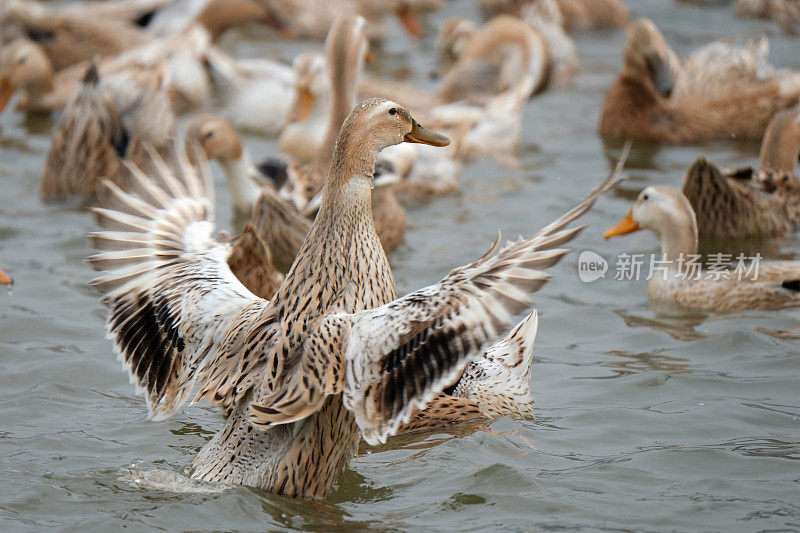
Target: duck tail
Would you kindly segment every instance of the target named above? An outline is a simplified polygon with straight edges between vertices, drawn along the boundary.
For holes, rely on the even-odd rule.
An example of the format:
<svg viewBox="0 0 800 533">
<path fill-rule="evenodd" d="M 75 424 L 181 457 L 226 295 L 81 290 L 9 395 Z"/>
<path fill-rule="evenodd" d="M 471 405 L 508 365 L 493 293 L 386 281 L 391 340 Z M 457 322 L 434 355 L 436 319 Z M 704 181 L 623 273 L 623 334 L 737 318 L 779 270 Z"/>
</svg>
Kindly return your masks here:
<svg viewBox="0 0 800 533">
<path fill-rule="evenodd" d="M 531 391 L 531 367 L 533 359 L 534 343 L 538 328 L 538 313 L 534 310 L 521 321 L 502 338 L 489 347 L 480 357 L 468 365 L 453 392 L 454 396 L 466 398 L 478 405 L 479 409 L 487 416 L 509 416 L 530 419 L 533 415 L 534 400 Z"/>
</svg>

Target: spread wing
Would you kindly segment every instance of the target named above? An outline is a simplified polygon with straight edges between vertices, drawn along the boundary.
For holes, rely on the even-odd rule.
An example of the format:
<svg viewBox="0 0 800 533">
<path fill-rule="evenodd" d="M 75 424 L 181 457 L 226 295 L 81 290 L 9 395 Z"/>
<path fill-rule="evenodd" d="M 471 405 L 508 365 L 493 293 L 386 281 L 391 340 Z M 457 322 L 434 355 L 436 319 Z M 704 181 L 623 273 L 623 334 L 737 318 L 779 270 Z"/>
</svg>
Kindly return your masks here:
<svg viewBox="0 0 800 533">
<path fill-rule="evenodd" d="M 110 308 L 106 326 L 116 352 L 139 390 L 144 390 L 150 418 L 161 419 L 170 416 L 186 402 L 196 381 L 213 363 L 229 332 L 244 329 L 270 303 L 255 296 L 238 281 L 226 264 L 231 248 L 213 239 L 213 206 L 212 191 L 206 167 L 199 172 L 189 164 L 181 150 L 176 150 L 177 169 L 171 170 L 154 151 L 150 152 L 154 172 L 150 178 L 130 164 L 131 186 L 127 193 L 109 181 L 105 183 L 100 207 L 94 210 L 102 230 L 89 236 L 99 253 L 87 259 L 93 268 L 102 272 L 91 284 L 104 294 L 103 300 Z"/>
<path fill-rule="evenodd" d="M 613 175 L 580 204 L 530 238 L 517 241 L 500 248 L 499 240 L 477 261 L 454 270 L 437 284 L 421 289 L 378 308 L 357 313 L 328 315 L 307 341 L 299 368 L 267 403 L 251 404 L 249 418 L 254 425 L 266 426 L 299 420 L 317 410 L 327 394 L 343 393 L 345 404 L 353 413 L 366 441 L 371 444 L 383 442 L 411 418 L 414 409 L 422 409 L 447 386 L 455 382 L 467 363 L 479 355 L 512 324 L 514 316 L 530 307 L 530 297 L 551 277 L 544 271 L 557 263 L 569 251 L 561 247 L 573 239 L 584 227 L 567 228 L 569 224 L 589 210 L 598 197 L 618 182 Z"/>
</svg>

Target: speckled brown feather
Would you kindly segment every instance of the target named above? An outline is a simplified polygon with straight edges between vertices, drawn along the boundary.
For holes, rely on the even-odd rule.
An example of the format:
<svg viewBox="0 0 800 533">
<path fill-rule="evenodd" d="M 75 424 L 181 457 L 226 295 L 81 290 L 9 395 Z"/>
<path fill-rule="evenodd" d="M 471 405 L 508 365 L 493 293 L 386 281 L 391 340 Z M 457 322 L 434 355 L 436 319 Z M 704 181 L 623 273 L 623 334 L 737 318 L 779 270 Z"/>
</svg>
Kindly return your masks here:
<svg viewBox="0 0 800 533">
<path fill-rule="evenodd" d="M 245 287 L 258 297 L 270 300 L 277 290 L 283 279 L 283 275 L 275 269 L 269 248 L 259 236 L 252 223 L 248 223 L 242 232 L 236 239 L 232 247 L 231 253 L 228 259 L 228 265 L 233 273 Z"/>
</svg>

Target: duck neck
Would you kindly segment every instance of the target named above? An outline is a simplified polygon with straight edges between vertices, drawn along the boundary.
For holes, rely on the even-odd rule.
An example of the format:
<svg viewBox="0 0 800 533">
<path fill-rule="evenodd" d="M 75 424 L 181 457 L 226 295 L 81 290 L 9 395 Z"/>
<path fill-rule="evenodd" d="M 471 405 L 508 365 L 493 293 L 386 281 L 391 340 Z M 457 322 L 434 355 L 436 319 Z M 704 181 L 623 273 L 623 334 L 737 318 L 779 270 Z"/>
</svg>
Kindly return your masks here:
<svg viewBox="0 0 800 533">
<path fill-rule="evenodd" d="M 316 162 L 322 164 L 329 164 L 333 158 L 335 146 L 342 125 L 356 103 L 357 87 L 366 47 L 366 41 L 360 40 L 351 33 L 340 30 L 330 38 L 327 48 L 326 60 L 330 79 L 331 98 L 330 103 L 327 132 Z"/>
<path fill-rule="evenodd" d="M 698 241 L 696 229 L 693 231 L 692 225 L 671 225 L 662 231 L 660 235 L 661 245 L 661 250 L 665 260 L 670 262 L 673 268 L 677 268 L 677 263 L 681 256 L 685 259 L 690 255 L 696 254 L 698 249 Z"/>
<path fill-rule="evenodd" d="M 237 214 L 244 215 L 250 215 L 260 192 L 260 188 L 248 174 L 250 162 L 247 152 L 243 151 L 242 156 L 237 159 L 229 159 L 221 162 L 231 192 L 234 208 Z"/>
</svg>

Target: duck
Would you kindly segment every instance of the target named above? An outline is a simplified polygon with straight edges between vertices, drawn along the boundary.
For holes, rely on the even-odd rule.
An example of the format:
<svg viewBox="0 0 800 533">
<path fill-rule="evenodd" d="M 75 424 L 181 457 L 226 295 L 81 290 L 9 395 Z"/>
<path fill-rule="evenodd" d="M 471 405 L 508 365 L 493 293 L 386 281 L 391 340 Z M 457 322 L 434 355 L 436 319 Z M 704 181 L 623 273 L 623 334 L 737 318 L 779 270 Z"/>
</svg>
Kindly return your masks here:
<svg viewBox="0 0 800 533">
<path fill-rule="evenodd" d="M 4 33 L 13 39 L 24 38 L 37 42 L 45 52 L 55 72 L 77 63 L 90 60 L 96 56 L 114 56 L 128 49 L 147 43 L 150 38 L 143 30 L 127 20 L 110 17 L 95 17 L 87 16 L 76 9 L 62 13 L 43 4 L 18 0 L 8 0 L 0 13 L 0 24 L 4 29 Z"/>
<path fill-rule="evenodd" d="M 745 266 L 742 256 L 736 269 L 723 274 L 700 270 L 698 261 L 698 229 L 694 211 L 688 199 L 680 190 L 669 186 L 649 186 L 640 193 L 631 210 L 623 220 L 604 234 L 606 239 L 644 229 L 652 230 L 660 239 L 662 256 L 659 272 L 653 271 L 648 284 L 648 297 L 656 306 L 673 311 L 729 313 L 751 309 L 774 310 L 800 306 L 800 261 L 758 261 Z M 689 266 L 694 257 L 695 266 Z"/>
<path fill-rule="evenodd" d="M 261 192 L 260 184 L 264 178 L 258 175 L 258 171 L 253 165 L 248 151 L 244 146 L 237 132 L 231 123 L 223 117 L 210 113 L 201 113 L 188 122 L 185 128 L 185 142 L 189 145 L 196 145 L 206 161 L 216 160 L 223 169 L 230 192 L 235 217 L 250 218 L 253 213 L 253 207 L 257 201 Z"/>
<path fill-rule="evenodd" d="M 281 182 L 286 180 L 287 165 L 278 159 L 267 160 L 256 167 L 252 165 L 250 156 L 234 127 L 225 118 L 205 112 L 191 120 L 186 126 L 185 143 L 198 146 L 201 155 L 207 160 L 216 160 L 223 168 L 231 193 L 235 216 L 250 219 L 256 232 L 270 250 L 276 266 L 281 270 L 290 267 L 307 234 L 316 211 L 307 204 L 302 212 L 298 210 L 295 204 L 286 200 L 278 194 Z M 372 210 L 376 229 L 387 254 L 394 251 L 403 241 L 407 223 L 406 214 L 392 190 L 393 185 L 400 181 L 389 162 L 379 160 L 373 180 Z M 308 203 L 318 206 L 321 196 Z"/>
<path fill-rule="evenodd" d="M 478 27 L 473 20 L 462 16 L 448 17 L 440 26 L 437 37 L 436 46 L 440 56 L 449 64 L 455 63 L 463 54 L 466 46 L 470 39 L 477 33 Z"/>
<path fill-rule="evenodd" d="M 270 21 L 269 13 L 262 8 L 248 10 L 247 6 L 259 6 L 252 0 L 210 0 L 188 28 L 179 34 L 160 38 L 150 37 L 136 46 L 126 47 L 115 54 L 98 54 L 97 67 L 102 76 L 132 70 L 155 69 L 161 62 L 167 62 L 169 70 L 166 82 L 174 107 L 179 110 L 198 105 L 211 95 L 211 87 L 206 70 L 205 63 L 213 43 L 225 30 L 248 21 Z M 53 61 L 52 55 L 43 44 L 25 36 L 6 44 L 0 51 L 0 113 L 16 91 L 23 93 L 16 106 L 20 112 L 47 114 L 63 109 L 70 100 L 90 62 L 88 58 L 66 65 Z"/>
<path fill-rule="evenodd" d="M 234 60 L 214 45 L 208 51 L 206 58 L 213 73 L 218 74 L 224 86 L 222 99 L 225 103 L 225 115 L 236 128 L 274 137 L 283 131 L 287 123 L 287 119 L 294 97 L 295 74 L 293 68 L 278 61 L 264 58 L 241 60 Z M 301 66 L 297 66 L 298 75 L 302 76 Z"/>
<path fill-rule="evenodd" d="M 777 72 L 763 77 L 745 67 L 743 76 L 739 54 L 727 54 L 728 61 L 700 61 L 699 65 L 717 65 L 703 76 L 705 89 L 690 91 L 676 90 L 676 80 L 692 78 L 680 75 L 682 66 L 653 23 L 646 19 L 638 19 L 629 26 L 625 49 L 623 70 L 606 94 L 599 129 L 602 136 L 678 144 L 686 144 L 725 139 L 761 140 L 771 118 L 778 110 L 794 106 L 800 96 L 800 74 L 788 72 Z M 718 52 L 708 54 L 709 59 L 727 57 Z M 745 48 L 743 55 L 758 54 Z M 694 71 L 702 74 L 703 68 Z"/>
<path fill-rule="evenodd" d="M 384 21 L 387 15 L 393 14 L 408 34 L 418 39 L 425 36 L 425 25 L 420 16 L 422 12 L 432 11 L 440 8 L 443 3 L 439 0 L 338 0 L 334 2 L 318 0 L 274 0 L 270 3 L 276 17 L 284 22 L 293 35 L 303 39 L 324 40 L 335 19 L 342 16 L 362 16 L 369 21 L 369 39 L 374 42 L 383 41 L 389 34 L 388 28 Z"/>
<path fill-rule="evenodd" d="M 40 187 L 40 197 L 51 200 L 74 194 L 93 198 L 104 177 L 121 184 L 126 178 L 125 161 L 139 161 L 144 155 L 144 143 L 164 148 L 174 131 L 174 118 L 164 84 L 164 68 L 115 74 L 101 78 L 96 63 L 91 63 L 71 101 L 62 114 L 53 131 Z"/>
<path fill-rule="evenodd" d="M 479 5 L 485 16 L 492 16 L 502 13 L 522 17 L 527 9 L 537 9 L 543 4 L 550 4 L 546 8 L 557 12 L 561 27 L 567 31 L 580 31 L 609 29 L 625 27 L 629 19 L 627 7 L 621 0 L 525 0 L 521 1 L 509 0 L 480 0 Z"/>
<path fill-rule="evenodd" d="M 786 33 L 794 35 L 797 33 L 797 25 L 800 20 L 800 5 L 792 0 L 736 0 L 735 5 L 736 15 L 743 17 L 760 18 L 774 20 L 782 29 Z"/>
<path fill-rule="evenodd" d="M 471 103 L 482 103 L 486 99 L 512 89 L 523 77 L 530 76 L 533 84 L 531 95 L 546 87 L 550 64 L 549 50 L 545 38 L 528 24 L 514 17 L 501 15 L 492 19 L 474 33 L 465 43 L 456 63 L 443 78 L 436 92 L 440 102 L 447 103 L 465 101 Z"/>
<path fill-rule="evenodd" d="M 756 170 L 751 167 L 720 168 L 701 156 L 689 168 L 683 182 L 682 190 L 695 211 L 700 236 L 715 237 L 780 236 L 794 230 L 800 222 L 800 183 L 795 174 L 794 169 L 800 156 L 800 107 L 777 112 L 766 129 L 760 153 L 760 169 Z"/>
<path fill-rule="evenodd" d="M 307 163 L 315 159 L 328 134 L 330 107 L 344 105 L 340 102 L 332 102 L 330 81 L 327 74 L 325 58 L 322 54 L 312 52 L 298 55 L 293 62 L 293 79 L 294 95 L 288 113 L 279 118 L 286 121 L 278 140 L 278 146 L 281 153 L 290 155 L 294 160 Z M 345 53 L 340 48 L 339 53 Z"/>
<path fill-rule="evenodd" d="M 545 38 L 529 24 L 510 16 L 501 15 L 494 18 L 476 30 L 474 34 L 462 37 L 463 48 L 455 63 L 442 78 L 436 89 L 431 92 L 422 91 L 393 82 L 371 78 L 361 79 L 359 85 L 359 94 L 363 97 L 381 97 L 394 94 L 404 103 L 428 110 L 444 104 L 464 103 L 481 105 L 496 96 L 513 90 L 520 85 L 531 86 L 526 97 L 545 88 L 550 70 L 550 54 Z"/>
<path fill-rule="evenodd" d="M 110 183 L 108 191 L 114 200 L 94 210 L 101 230 L 89 236 L 101 251 L 88 261 L 100 273 L 92 283 L 109 307 L 108 333 L 132 378 L 144 393 L 151 419 L 168 418 L 191 399 L 207 399 L 220 407 L 225 417 L 224 427 L 197 453 L 187 473 L 192 479 L 230 485 L 245 485 L 292 497 L 325 498 L 355 453 L 360 437 L 370 444 L 382 443 L 461 375 L 467 363 L 492 344 L 548 278 L 546 271 L 568 252 L 563 248 L 582 228 L 571 226 L 614 182 L 600 185 L 581 203 L 532 237 L 501 246 L 499 240 L 481 258 L 452 272 L 439 283 L 398 298 L 392 273 L 370 217 L 371 178 L 379 150 L 405 141 L 445 146 L 448 139 L 419 125 L 408 110 L 391 101 L 376 99 L 360 103 L 346 119 L 339 135 L 320 210 L 297 258 L 271 301 L 259 299 L 230 274 L 224 250 L 212 245 L 208 185 L 187 162 L 174 172 L 166 165 L 153 165 L 154 175 L 134 174 L 139 182 L 127 192 Z M 147 351 L 127 340 L 149 338 Z M 155 192 L 157 199 L 136 191 Z"/>
</svg>

